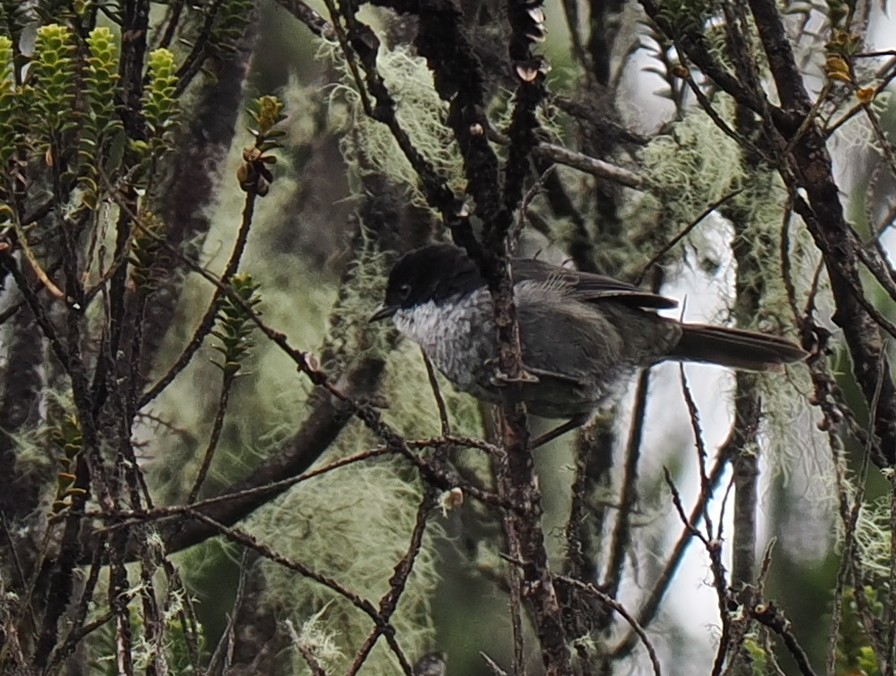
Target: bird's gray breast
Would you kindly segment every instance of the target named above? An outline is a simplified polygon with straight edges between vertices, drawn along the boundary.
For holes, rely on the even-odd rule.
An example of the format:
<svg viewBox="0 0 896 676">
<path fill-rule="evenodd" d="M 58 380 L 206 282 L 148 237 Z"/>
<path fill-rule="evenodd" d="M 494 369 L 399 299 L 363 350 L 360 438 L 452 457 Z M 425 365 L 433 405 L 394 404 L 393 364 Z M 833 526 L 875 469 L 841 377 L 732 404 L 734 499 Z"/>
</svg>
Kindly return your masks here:
<svg viewBox="0 0 896 676">
<path fill-rule="evenodd" d="M 485 398 L 477 385 L 487 361 L 492 357 L 495 331 L 490 296 L 485 289 L 464 297 L 449 298 L 436 303 L 431 301 L 397 311 L 393 319 L 396 326 L 401 332 L 418 343 L 436 367 L 459 388 Z"/>
</svg>

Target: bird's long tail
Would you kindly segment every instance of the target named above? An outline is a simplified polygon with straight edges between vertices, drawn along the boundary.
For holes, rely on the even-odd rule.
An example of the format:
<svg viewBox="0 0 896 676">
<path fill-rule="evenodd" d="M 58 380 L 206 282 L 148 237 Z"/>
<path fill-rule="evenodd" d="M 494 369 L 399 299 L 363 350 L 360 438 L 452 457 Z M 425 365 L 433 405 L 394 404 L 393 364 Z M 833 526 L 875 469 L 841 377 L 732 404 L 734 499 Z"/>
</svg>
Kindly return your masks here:
<svg viewBox="0 0 896 676">
<path fill-rule="evenodd" d="M 807 353 L 796 344 L 784 338 L 741 329 L 698 324 L 682 324 L 682 336 L 670 355 L 670 359 L 711 363 L 738 369 L 757 371 L 770 370 L 785 364 L 806 359 Z"/>
</svg>

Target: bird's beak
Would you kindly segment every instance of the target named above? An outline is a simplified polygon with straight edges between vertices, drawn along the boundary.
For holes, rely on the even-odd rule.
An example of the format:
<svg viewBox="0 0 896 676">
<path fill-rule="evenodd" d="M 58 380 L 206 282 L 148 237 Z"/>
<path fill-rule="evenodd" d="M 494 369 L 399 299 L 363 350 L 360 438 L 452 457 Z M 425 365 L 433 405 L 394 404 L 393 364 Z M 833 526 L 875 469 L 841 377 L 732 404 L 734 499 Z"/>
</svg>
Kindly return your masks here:
<svg viewBox="0 0 896 676">
<path fill-rule="evenodd" d="M 379 321 L 393 316 L 398 310 L 398 306 L 391 306 L 383 304 L 371 315 L 368 321 L 371 322 Z"/>
</svg>

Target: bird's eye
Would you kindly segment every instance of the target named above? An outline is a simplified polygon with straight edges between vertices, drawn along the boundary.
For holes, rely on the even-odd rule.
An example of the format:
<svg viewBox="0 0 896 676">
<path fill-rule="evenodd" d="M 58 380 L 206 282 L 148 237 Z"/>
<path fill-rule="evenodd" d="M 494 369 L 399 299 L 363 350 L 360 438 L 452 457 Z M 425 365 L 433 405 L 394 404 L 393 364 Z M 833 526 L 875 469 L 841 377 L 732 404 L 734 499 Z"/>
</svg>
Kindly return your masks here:
<svg viewBox="0 0 896 676">
<path fill-rule="evenodd" d="M 410 284 L 404 283 L 399 288 L 399 294 L 402 300 L 407 300 L 410 295 L 412 289 Z"/>
</svg>

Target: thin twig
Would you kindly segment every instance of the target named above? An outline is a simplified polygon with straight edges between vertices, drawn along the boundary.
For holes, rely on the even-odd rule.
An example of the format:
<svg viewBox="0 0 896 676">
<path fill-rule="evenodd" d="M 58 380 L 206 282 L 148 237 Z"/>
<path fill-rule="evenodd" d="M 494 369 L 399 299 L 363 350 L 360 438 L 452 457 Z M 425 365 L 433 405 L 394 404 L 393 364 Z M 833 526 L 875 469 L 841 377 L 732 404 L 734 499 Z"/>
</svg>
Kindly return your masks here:
<svg viewBox="0 0 896 676">
<path fill-rule="evenodd" d="M 355 676 L 362 667 L 380 636 L 384 635 L 392 647 L 406 676 L 413 676 L 413 668 L 394 642 L 394 637 L 385 633 L 384 629 L 396 610 L 422 546 L 423 537 L 425 533 L 429 516 L 436 503 L 436 493 L 427 487 L 424 491 L 424 495 L 418 508 L 415 523 L 407 550 L 395 567 L 389 582 L 389 589 L 379 601 L 380 620 L 367 636 L 347 672 L 347 676 Z"/>
<path fill-rule="evenodd" d="M 370 602 L 329 576 L 316 572 L 308 566 L 278 553 L 270 547 L 259 542 L 255 537 L 240 529 L 228 527 L 190 507 L 186 509 L 185 514 L 189 517 L 206 523 L 227 539 L 256 552 L 263 557 L 295 572 L 329 589 L 348 600 L 351 604 L 367 615 L 376 623 L 380 623 L 380 613 Z M 385 630 L 391 630 L 389 626 L 385 626 Z"/>
<path fill-rule="evenodd" d="M 243 207 L 240 226 L 230 255 L 221 275 L 208 307 L 187 345 L 166 373 L 142 395 L 137 405 L 137 409 L 143 408 L 161 393 L 190 362 L 213 326 L 220 306 L 221 299 L 230 280 L 239 268 L 246 246 L 253 220 L 257 198 L 257 190 L 247 191 Z M 145 226 L 142 221 L 135 218 L 134 223 L 146 234 L 156 241 L 162 243 L 171 250 L 176 252 L 182 261 L 190 261 L 190 266 L 200 267 L 168 244 L 166 240 Z"/>
<path fill-rule="evenodd" d="M 528 190 L 523 198 L 517 215 L 508 235 L 508 253 L 516 255 L 518 251 L 520 237 L 528 216 L 528 207 L 535 198 L 544 188 L 545 184 L 557 167 L 555 164 L 550 164 L 541 174 Z"/>
<path fill-rule="evenodd" d="M 234 600 L 230 612 L 227 616 L 227 624 L 209 661 L 207 669 L 209 674 L 219 673 L 223 675 L 227 673 L 230 667 L 233 653 L 236 642 L 236 622 L 244 600 L 246 583 L 249 574 L 247 565 L 248 551 L 244 549 L 240 559 L 238 583 Z"/>
<path fill-rule="evenodd" d="M 827 658 L 826 662 L 827 674 L 833 674 L 837 658 L 842 614 L 843 597 L 850 573 L 853 569 L 851 563 L 854 559 L 854 553 L 856 546 L 856 530 L 863 503 L 868 470 L 870 463 L 871 453 L 867 452 L 863 454 L 861 467 L 854 481 L 855 490 L 852 507 L 849 506 L 849 490 L 842 455 L 836 452 L 838 440 L 831 444 L 834 457 L 832 458 L 837 484 L 840 516 L 844 529 L 842 549 L 837 576 L 837 580 L 831 607 L 831 620 L 829 628 Z"/>
<path fill-rule="evenodd" d="M 202 458 L 201 464 L 195 480 L 186 500 L 187 504 L 195 503 L 204 482 L 210 469 L 218 444 L 223 427 L 224 421 L 232 386 L 235 380 L 236 372 L 230 371 L 224 371 L 214 420 L 209 440 Z"/>
<path fill-rule="evenodd" d="M 600 602 L 619 614 L 630 626 L 632 630 L 639 638 L 647 651 L 655 676 L 661 676 L 661 668 L 658 656 L 654 647 L 640 623 L 630 614 L 620 602 L 599 589 L 593 584 L 584 582 L 565 576 L 558 576 L 557 579 L 596 598 Z"/>
<path fill-rule="evenodd" d="M 291 620 L 287 619 L 285 622 L 286 627 L 293 645 L 296 648 L 310 670 L 313 676 L 327 676 L 327 672 L 319 662 L 310 647 L 299 636 Z"/>
<path fill-rule="evenodd" d="M 706 465 L 707 453 L 699 417 L 699 411 L 688 383 L 685 371 L 684 365 L 680 363 L 679 368 L 680 383 L 683 395 L 689 414 L 689 418 L 694 436 L 697 455 L 701 489 L 701 495 L 708 495 L 710 491 L 710 481 L 706 471 Z M 713 538 L 713 528 L 709 510 L 708 501 L 703 501 L 704 510 L 703 518 L 708 536 Z"/>
<path fill-rule="evenodd" d="M 656 264 L 677 244 L 683 239 L 698 225 L 707 217 L 721 206 L 738 195 L 743 192 L 743 188 L 739 188 L 728 193 L 711 204 L 665 245 L 645 263 L 635 280 L 635 285 L 640 285 L 648 271 Z"/>
<path fill-rule="evenodd" d="M 508 673 L 502 669 L 500 667 L 493 659 L 484 652 L 480 651 L 479 654 L 485 662 L 487 667 L 491 670 L 494 676 L 508 676 Z"/>
<path fill-rule="evenodd" d="M 425 352 L 421 350 L 422 355 L 426 369 L 428 378 L 439 413 L 442 437 L 447 437 L 451 435 L 450 421 L 446 405 L 443 397 L 440 388 L 433 364 Z"/>
<path fill-rule="evenodd" d="M 615 597 L 622 581 L 625 556 L 630 544 L 631 536 L 631 519 L 638 497 L 638 465 L 640 460 L 650 378 L 650 369 L 644 369 L 638 376 L 633 414 L 626 447 L 619 508 L 611 538 L 610 549 L 603 587 L 611 597 Z"/>
<path fill-rule="evenodd" d="M 699 496 L 668 559 L 663 569 L 638 614 L 638 621 L 641 626 L 647 626 L 654 618 L 688 547 L 705 510 L 704 503 L 711 499 L 728 463 L 728 458 L 720 453 L 709 473 L 710 480 L 708 487 L 710 492 Z M 635 635 L 630 631 L 609 654 L 613 657 L 618 658 L 629 653 L 635 644 Z"/>
</svg>

